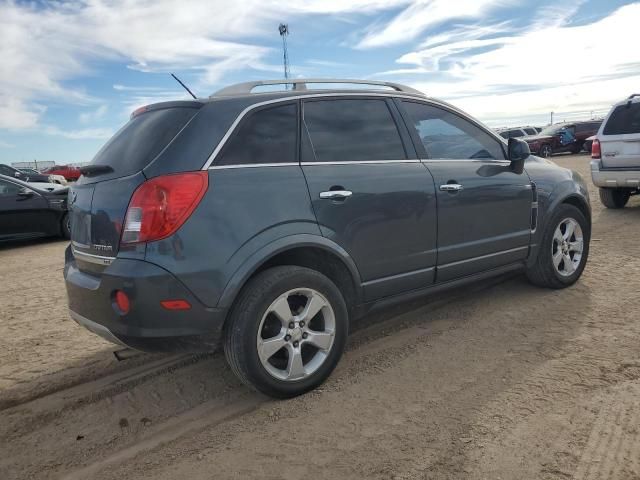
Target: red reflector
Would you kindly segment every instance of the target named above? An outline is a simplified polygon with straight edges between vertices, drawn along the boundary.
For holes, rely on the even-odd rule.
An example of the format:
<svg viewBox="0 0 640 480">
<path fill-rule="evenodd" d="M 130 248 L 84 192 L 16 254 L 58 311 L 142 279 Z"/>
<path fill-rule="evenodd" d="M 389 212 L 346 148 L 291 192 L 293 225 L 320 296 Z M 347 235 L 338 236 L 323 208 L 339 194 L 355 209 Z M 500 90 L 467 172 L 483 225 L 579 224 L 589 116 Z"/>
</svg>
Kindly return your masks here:
<svg viewBox="0 0 640 480">
<path fill-rule="evenodd" d="M 188 310 L 192 307 L 188 301 L 180 299 L 175 300 L 165 300 L 160 302 L 163 307 L 168 310 Z"/>
<path fill-rule="evenodd" d="M 130 309 L 130 301 L 128 297 L 124 291 L 118 290 L 115 294 L 115 302 L 121 314 L 127 314 Z"/>
<path fill-rule="evenodd" d="M 128 244 L 155 241 L 168 237 L 177 231 L 193 212 L 206 192 L 208 185 L 208 171 L 199 171 L 155 177 L 141 184 L 134 193 L 127 210 L 122 236 L 122 244 Z"/>
<path fill-rule="evenodd" d="M 600 143 L 598 139 L 594 139 L 592 143 L 591 156 L 592 159 L 600 159 L 601 157 L 601 147 Z"/>
</svg>

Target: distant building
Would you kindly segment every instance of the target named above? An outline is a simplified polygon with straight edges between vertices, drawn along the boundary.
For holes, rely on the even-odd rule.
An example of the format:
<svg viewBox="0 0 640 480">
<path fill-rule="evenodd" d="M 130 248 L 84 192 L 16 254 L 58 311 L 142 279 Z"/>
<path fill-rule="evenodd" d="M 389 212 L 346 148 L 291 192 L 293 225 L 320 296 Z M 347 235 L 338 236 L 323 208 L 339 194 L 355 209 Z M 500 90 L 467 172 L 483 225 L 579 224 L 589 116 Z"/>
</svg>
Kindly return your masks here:
<svg viewBox="0 0 640 480">
<path fill-rule="evenodd" d="M 39 170 L 55 166 L 55 161 L 23 161 L 21 162 L 11 162 L 11 166 L 15 168 L 31 168 Z"/>
</svg>

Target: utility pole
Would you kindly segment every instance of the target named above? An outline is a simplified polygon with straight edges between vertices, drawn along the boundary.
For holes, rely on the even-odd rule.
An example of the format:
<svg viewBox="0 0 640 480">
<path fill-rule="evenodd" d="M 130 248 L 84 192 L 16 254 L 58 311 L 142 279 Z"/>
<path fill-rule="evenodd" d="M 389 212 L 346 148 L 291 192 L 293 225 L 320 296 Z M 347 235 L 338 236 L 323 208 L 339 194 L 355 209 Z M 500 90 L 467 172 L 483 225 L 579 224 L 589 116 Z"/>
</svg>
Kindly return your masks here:
<svg viewBox="0 0 640 480">
<path fill-rule="evenodd" d="M 553 125 L 553 118 L 554 112 L 552 111 L 550 115 L 550 125 Z"/>
<path fill-rule="evenodd" d="M 284 74 L 284 78 L 289 80 L 290 75 L 287 42 L 286 38 L 289 34 L 288 25 L 281 23 L 278 28 L 280 36 L 281 36 L 283 45 L 283 52 Z"/>
</svg>

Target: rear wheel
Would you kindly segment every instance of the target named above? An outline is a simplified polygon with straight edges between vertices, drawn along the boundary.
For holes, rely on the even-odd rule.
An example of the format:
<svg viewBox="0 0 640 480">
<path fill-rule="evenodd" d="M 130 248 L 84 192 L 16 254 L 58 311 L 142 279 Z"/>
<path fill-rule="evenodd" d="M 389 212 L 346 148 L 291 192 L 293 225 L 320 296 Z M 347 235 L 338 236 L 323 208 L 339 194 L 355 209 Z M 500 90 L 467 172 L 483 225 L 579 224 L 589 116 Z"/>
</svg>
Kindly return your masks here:
<svg viewBox="0 0 640 480">
<path fill-rule="evenodd" d="M 549 158 L 552 154 L 552 148 L 549 144 L 545 144 L 540 147 L 540 150 L 539 155 L 544 158 Z"/>
<path fill-rule="evenodd" d="M 287 398 L 302 394 L 320 385 L 330 374 L 338 363 L 345 346 L 348 330 L 348 317 L 346 304 L 339 290 L 327 277 L 316 271 L 307 268 L 292 266 L 273 267 L 258 274 L 245 286 L 232 310 L 226 330 L 224 349 L 227 360 L 235 374 L 247 385 L 265 394 L 279 398 Z"/>
<path fill-rule="evenodd" d="M 68 213 L 65 213 L 62 219 L 61 224 L 61 236 L 66 239 L 70 239 L 71 233 L 70 217 Z"/>
<path fill-rule="evenodd" d="M 538 256 L 534 265 L 527 270 L 527 277 L 533 283 L 539 286 L 551 288 L 564 288 L 575 283 L 582 274 L 588 257 L 590 236 L 590 225 L 583 213 L 573 205 L 562 204 L 555 211 L 547 225 L 540 244 Z"/>
<path fill-rule="evenodd" d="M 601 202 L 605 207 L 612 209 L 619 209 L 624 207 L 627 203 L 630 197 L 630 192 L 624 189 L 604 188 L 599 188 L 599 194 Z"/>
</svg>

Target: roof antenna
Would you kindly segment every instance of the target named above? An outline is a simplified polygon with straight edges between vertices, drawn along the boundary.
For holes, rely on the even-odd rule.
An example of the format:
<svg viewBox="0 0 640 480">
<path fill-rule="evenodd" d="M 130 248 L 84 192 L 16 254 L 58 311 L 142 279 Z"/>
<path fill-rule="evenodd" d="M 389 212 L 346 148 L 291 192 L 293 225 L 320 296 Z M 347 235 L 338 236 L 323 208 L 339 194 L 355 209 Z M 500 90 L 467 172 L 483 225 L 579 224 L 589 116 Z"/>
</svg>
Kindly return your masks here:
<svg viewBox="0 0 640 480">
<path fill-rule="evenodd" d="M 177 76 L 172 73 L 169 74 L 187 91 L 194 99 L 198 99 L 197 98 L 193 93 Z"/>
</svg>

